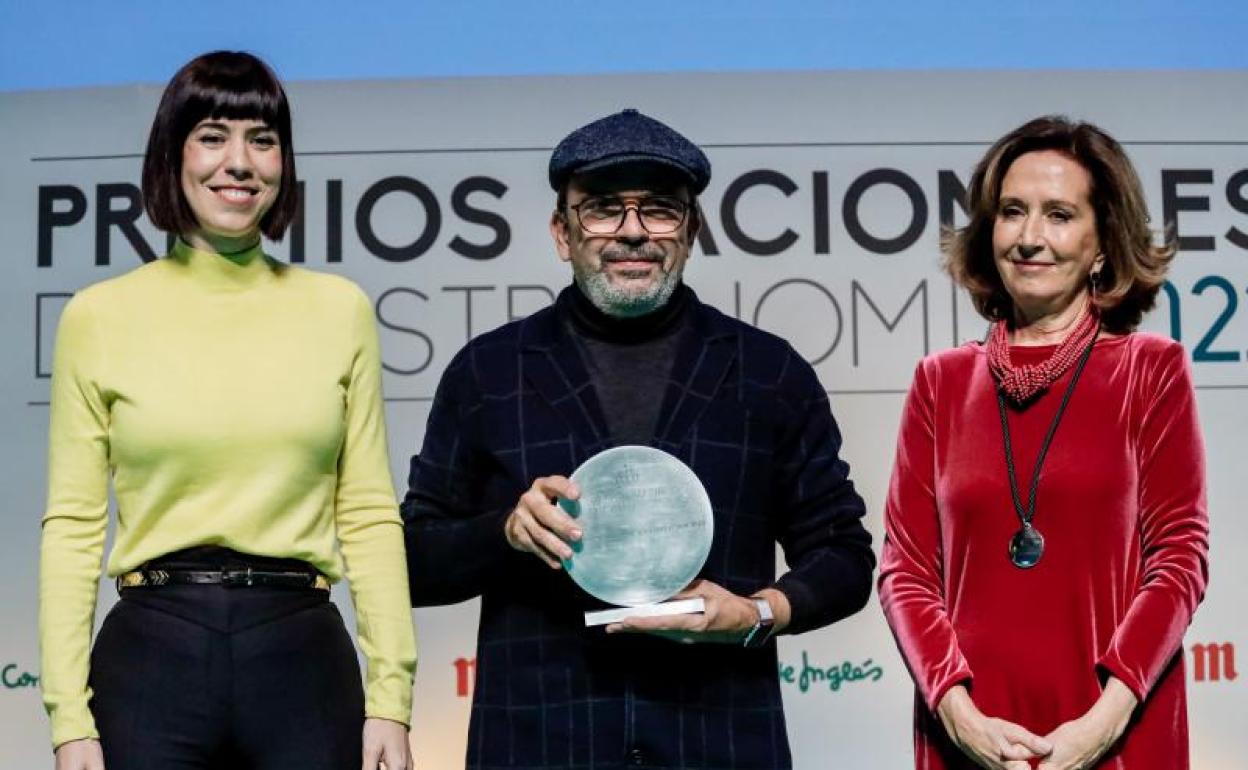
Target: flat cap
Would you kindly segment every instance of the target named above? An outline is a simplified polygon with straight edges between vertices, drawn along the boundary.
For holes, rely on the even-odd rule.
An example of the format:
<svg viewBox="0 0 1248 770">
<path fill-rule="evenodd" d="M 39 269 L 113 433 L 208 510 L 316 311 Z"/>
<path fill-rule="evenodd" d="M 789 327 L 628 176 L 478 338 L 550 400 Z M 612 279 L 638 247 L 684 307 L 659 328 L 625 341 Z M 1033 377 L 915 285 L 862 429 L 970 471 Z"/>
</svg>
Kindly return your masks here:
<svg viewBox="0 0 1248 770">
<path fill-rule="evenodd" d="M 700 194 L 708 184 L 711 174 L 710 164 L 705 154 L 693 142 L 663 123 L 632 109 L 626 109 L 580 127 L 567 136 L 556 146 L 551 156 L 548 173 L 551 187 L 560 191 L 571 175 L 629 163 L 654 163 L 670 167 L 688 178 L 693 195 Z"/>
</svg>

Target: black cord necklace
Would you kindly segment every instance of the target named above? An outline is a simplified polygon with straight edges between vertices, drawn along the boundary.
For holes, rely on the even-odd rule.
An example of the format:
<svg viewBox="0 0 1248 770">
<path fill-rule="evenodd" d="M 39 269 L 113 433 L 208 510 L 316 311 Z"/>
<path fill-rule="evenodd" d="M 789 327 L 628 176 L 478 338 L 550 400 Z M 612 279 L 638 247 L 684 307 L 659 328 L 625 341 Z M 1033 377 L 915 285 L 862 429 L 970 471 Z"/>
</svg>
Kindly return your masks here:
<svg viewBox="0 0 1248 770">
<path fill-rule="evenodd" d="M 1034 517 L 1037 490 L 1042 467 L 1052 440 L 1100 332 L 1099 326 L 1081 355 L 1039 451 L 1031 481 L 1026 510 L 1022 504 L 1018 487 L 1004 393 L 998 388 L 997 397 L 1003 437 L 1005 460 L 1014 508 L 1022 526 L 1011 538 L 1008 551 L 1012 563 L 1017 567 L 1025 569 L 1035 566 L 1043 555 L 1045 539 L 1032 523 Z"/>
</svg>

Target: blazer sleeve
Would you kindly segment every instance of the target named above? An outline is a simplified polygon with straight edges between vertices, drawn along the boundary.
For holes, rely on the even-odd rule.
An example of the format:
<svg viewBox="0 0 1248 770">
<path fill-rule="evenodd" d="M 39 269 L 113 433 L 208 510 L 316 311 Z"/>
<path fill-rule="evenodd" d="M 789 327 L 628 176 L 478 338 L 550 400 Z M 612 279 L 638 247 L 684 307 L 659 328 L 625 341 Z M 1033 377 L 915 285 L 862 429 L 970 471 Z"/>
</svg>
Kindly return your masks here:
<svg viewBox="0 0 1248 770">
<path fill-rule="evenodd" d="M 504 524 L 515 503 L 500 507 L 482 502 L 490 471 L 490 459 L 482 447 L 478 391 L 473 374 L 471 349 L 466 347 L 449 363 L 435 393 L 421 450 L 411 458 L 407 492 L 400 506 L 407 545 L 409 585 L 413 607 L 457 603 L 480 595 L 491 583 L 505 574 L 516 554 L 505 539 Z"/>
<path fill-rule="evenodd" d="M 971 681 L 972 674 L 949 618 L 943 588 L 943 550 L 935 487 L 935 373 L 929 373 L 925 361 L 916 371 L 902 414 L 894 466 L 884 513 L 885 532 L 879 580 L 879 597 L 886 617 L 908 667 L 928 708 L 933 712 L 951 686 Z"/>
<path fill-rule="evenodd" d="M 1127 685 L 1143 702 L 1180 646 L 1182 638 L 1205 591 L 1208 579 L 1208 520 L 1205 487 L 1205 460 L 1190 371 L 1181 345 L 1168 345 L 1161 362 L 1152 368 L 1149 400 L 1144 410 L 1137 443 L 1139 483 L 1139 522 L 1143 563 L 1139 589 L 1097 664 Z"/>
<path fill-rule="evenodd" d="M 871 549 L 871 537 L 861 522 L 866 508 L 849 477 L 849 466 L 840 456 L 842 439 L 824 390 L 812 368 L 790 347 L 779 380 L 779 393 L 787 416 L 777 443 L 775 491 L 780 543 L 790 570 L 774 584 L 791 603 L 791 620 L 784 633 L 796 634 L 824 626 L 859 611 L 869 598 L 875 559 Z"/>
</svg>

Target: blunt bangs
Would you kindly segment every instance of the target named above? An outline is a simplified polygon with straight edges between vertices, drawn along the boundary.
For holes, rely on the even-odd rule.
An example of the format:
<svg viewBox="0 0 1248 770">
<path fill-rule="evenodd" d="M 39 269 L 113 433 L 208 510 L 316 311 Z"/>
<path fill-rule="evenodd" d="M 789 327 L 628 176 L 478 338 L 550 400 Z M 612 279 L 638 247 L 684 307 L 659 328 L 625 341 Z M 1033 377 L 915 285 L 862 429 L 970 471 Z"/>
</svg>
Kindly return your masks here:
<svg viewBox="0 0 1248 770">
<path fill-rule="evenodd" d="M 257 120 L 282 134 L 283 122 L 289 130 L 290 118 L 284 92 L 273 74 L 264 66 L 237 66 L 240 62 L 229 62 L 226 66 L 206 67 L 189 81 L 181 93 L 181 103 L 174 106 L 178 119 L 176 129 L 184 138 L 200 122 L 206 119 Z"/>
</svg>

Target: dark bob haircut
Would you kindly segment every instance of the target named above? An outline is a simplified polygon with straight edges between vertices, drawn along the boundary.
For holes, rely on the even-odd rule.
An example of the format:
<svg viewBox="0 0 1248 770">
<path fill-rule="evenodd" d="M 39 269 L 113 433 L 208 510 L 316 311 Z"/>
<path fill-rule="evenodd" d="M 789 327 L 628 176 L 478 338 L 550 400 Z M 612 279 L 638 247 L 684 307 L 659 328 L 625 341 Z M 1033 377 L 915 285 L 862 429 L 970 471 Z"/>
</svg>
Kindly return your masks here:
<svg viewBox="0 0 1248 770">
<path fill-rule="evenodd" d="M 282 156 L 282 176 L 276 200 L 261 220 L 260 229 L 270 240 L 279 240 L 297 213 L 298 197 L 289 105 L 285 92 L 273 71 L 259 58 L 244 52 L 216 51 L 201 55 L 184 65 L 174 76 L 165 89 L 151 128 L 142 173 L 142 186 L 146 211 L 157 228 L 170 233 L 183 234 L 195 231 L 199 224 L 181 189 L 182 154 L 185 142 L 193 128 L 205 119 L 258 120 L 277 132 Z"/>
<path fill-rule="evenodd" d="M 1013 320 L 1013 303 L 994 264 L 992 238 L 1003 179 L 1015 159 L 1032 151 L 1057 150 L 1081 165 L 1091 177 L 1090 201 L 1095 211 L 1098 241 L 1105 260 L 1096 286 L 1095 299 L 1105 329 L 1116 334 L 1134 331 L 1145 312 L 1152 308 L 1175 251 L 1172 237 L 1163 245 L 1154 247 L 1143 190 L 1135 170 L 1120 144 L 1097 126 L 1059 116 L 1043 116 L 1026 123 L 995 142 L 974 170 L 967 197 L 970 220 L 965 227 L 947 235 L 943 243 L 946 268 L 955 280 L 969 291 L 976 309 L 989 320 Z"/>
</svg>

